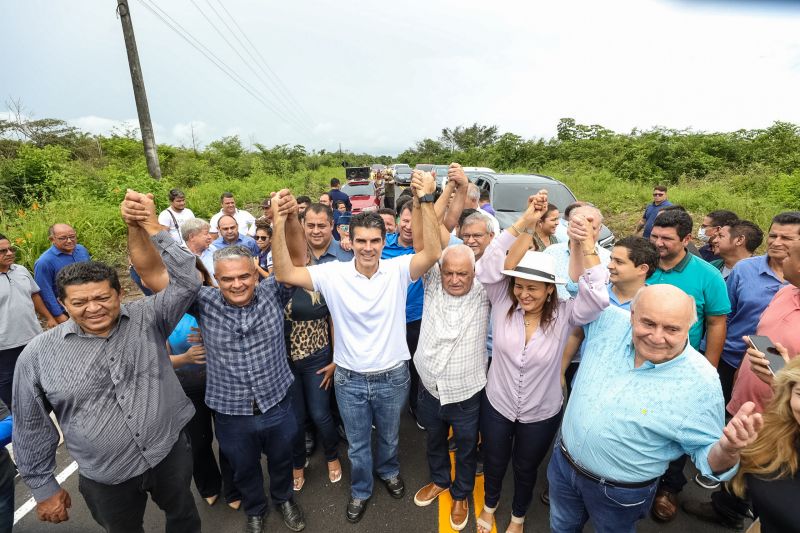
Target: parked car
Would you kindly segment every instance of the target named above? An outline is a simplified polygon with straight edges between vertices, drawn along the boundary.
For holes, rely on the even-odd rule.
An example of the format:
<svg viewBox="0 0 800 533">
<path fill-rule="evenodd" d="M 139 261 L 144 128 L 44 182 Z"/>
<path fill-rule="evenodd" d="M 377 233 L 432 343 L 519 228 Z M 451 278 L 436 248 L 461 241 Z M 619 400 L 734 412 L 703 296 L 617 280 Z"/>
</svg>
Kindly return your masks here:
<svg viewBox="0 0 800 533">
<path fill-rule="evenodd" d="M 424 163 L 419 163 L 417 164 L 416 164 L 414 169 L 416 170 L 420 170 L 424 172 L 430 172 L 433 168 L 436 165 Z"/>
<path fill-rule="evenodd" d="M 487 167 L 463 167 L 464 172 L 473 172 L 490 173 L 494 173 L 496 172 L 492 169 Z"/>
<path fill-rule="evenodd" d="M 576 197 L 565 184 L 551 177 L 534 174 L 516 174 L 470 173 L 469 179 L 477 185 L 479 189 L 489 191 L 490 201 L 501 228 L 505 229 L 515 222 L 527 208 L 527 199 L 542 189 L 548 190 L 548 201 L 557 206 L 562 216 L 567 206 L 576 201 Z M 609 249 L 613 247 L 615 241 L 615 237 L 609 228 L 603 225 L 598 241 L 601 246 Z"/>
<path fill-rule="evenodd" d="M 409 185 L 411 181 L 411 176 L 412 170 L 410 166 L 406 164 L 397 164 L 392 166 L 389 168 L 393 168 L 394 174 L 393 176 L 396 183 L 402 185 Z"/>
<path fill-rule="evenodd" d="M 374 181 L 366 180 L 361 181 L 350 181 L 341 187 L 341 191 L 348 194 L 352 207 L 351 214 L 356 214 L 369 211 L 374 211 L 380 208 L 383 200 L 383 191 L 377 187 Z"/>
<path fill-rule="evenodd" d="M 435 172 L 435 177 L 438 188 L 443 189 L 446 184 L 447 180 L 447 173 L 450 165 L 433 165 L 431 171 Z"/>
</svg>

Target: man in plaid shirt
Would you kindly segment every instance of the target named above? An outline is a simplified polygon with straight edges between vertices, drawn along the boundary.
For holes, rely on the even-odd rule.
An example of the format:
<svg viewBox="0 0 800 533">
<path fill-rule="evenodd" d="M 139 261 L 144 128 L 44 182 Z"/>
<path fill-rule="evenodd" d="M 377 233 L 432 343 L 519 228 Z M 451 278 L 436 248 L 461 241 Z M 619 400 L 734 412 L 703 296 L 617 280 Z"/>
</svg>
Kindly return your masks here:
<svg viewBox="0 0 800 533">
<path fill-rule="evenodd" d="M 419 344 L 414 359 L 420 378 L 418 398 L 418 417 L 426 429 L 428 462 L 432 481 L 420 489 L 414 497 L 415 505 L 426 506 L 434 502 L 439 495 L 449 489 L 452 497 L 450 520 L 453 530 L 463 530 L 469 517 L 467 498 L 473 491 L 477 462 L 477 447 L 481 394 L 486 384 L 487 356 L 486 341 L 490 303 L 483 287 L 475 277 L 475 255 L 467 245 L 459 244 L 447 248 L 442 252 L 441 266 L 435 264 L 423 278 L 425 287 L 423 316 Z M 457 447 L 456 457 L 455 480 L 451 483 L 451 468 L 448 450 L 448 432 L 451 425 Z"/>
</svg>

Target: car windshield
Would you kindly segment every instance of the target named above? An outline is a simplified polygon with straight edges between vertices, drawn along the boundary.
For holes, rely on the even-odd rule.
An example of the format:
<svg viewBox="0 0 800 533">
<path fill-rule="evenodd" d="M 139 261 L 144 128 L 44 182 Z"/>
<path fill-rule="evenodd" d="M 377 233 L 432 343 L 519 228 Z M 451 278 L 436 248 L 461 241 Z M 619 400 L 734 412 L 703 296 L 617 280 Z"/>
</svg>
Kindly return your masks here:
<svg viewBox="0 0 800 533">
<path fill-rule="evenodd" d="M 496 183 L 493 189 L 492 200 L 492 206 L 496 211 L 523 212 L 527 207 L 527 200 L 529 196 L 535 194 L 541 189 L 546 189 L 548 193 L 548 202 L 557 206 L 562 213 L 567 206 L 575 201 L 575 198 L 567 188 L 558 183 Z"/>
<path fill-rule="evenodd" d="M 399 167 L 397 168 L 396 169 L 396 174 L 411 174 L 412 172 L 411 168 L 409 167 Z"/>
<path fill-rule="evenodd" d="M 395 170 L 399 171 L 406 170 L 410 170 L 410 166 L 406 164 L 397 164 L 394 166 Z"/>
<path fill-rule="evenodd" d="M 363 184 L 354 184 L 356 185 L 348 184 L 343 186 L 341 190 L 349 196 L 374 196 L 374 185 L 365 183 Z"/>
<path fill-rule="evenodd" d="M 423 171 L 430 171 L 434 166 L 435 165 L 429 164 L 416 164 L 415 169 Z"/>
<path fill-rule="evenodd" d="M 449 166 L 436 165 L 438 166 L 434 166 L 432 170 L 436 172 L 437 177 L 442 177 L 447 175 L 448 170 Z"/>
</svg>

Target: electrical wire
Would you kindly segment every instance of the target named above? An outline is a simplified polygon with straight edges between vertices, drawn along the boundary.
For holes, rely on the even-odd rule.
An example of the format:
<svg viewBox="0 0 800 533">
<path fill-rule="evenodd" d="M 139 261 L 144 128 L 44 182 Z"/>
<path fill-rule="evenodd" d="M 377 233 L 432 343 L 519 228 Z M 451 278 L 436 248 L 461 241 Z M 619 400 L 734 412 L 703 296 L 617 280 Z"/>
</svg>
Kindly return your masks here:
<svg viewBox="0 0 800 533">
<path fill-rule="evenodd" d="M 149 0 L 138 0 L 143 6 L 191 46 L 200 53 L 233 81 L 269 110 L 282 120 L 302 134 L 306 134 L 305 128 L 298 127 L 294 122 L 283 115 L 283 113 L 258 94 L 257 91 L 221 59 L 217 56 L 175 20 L 153 3 L 152 7 Z"/>
</svg>

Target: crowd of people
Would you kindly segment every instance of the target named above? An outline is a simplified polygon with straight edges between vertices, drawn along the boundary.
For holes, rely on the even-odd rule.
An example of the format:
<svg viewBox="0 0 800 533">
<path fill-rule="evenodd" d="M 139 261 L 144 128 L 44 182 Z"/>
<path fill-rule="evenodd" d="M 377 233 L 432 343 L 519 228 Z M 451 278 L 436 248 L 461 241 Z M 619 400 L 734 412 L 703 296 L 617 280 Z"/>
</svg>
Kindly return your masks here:
<svg viewBox="0 0 800 533">
<path fill-rule="evenodd" d="M 194 216 L 181 190 L 170 191 L 168 208 L 158 214 L 152 194 L 128 190 L 120 210 L 127 227 L 131 276 L 147 296 L 124 304 L 117 270 L 92 259 L 72 226 L 57 222 L 50 227 L 51 246 L 36 262 L 33 274 L 16 262 L 12 240 L 0 234 L 0 445 L 13 438 L 15 466 L 34 497 L 39 519 L 57 524 L 68 519 L 71 497 L 54 476 L 59 433 L 79 467 L 79 489 L 95 521 L 109 532 L 141 531 L 147 495 L 164 511 L 167 532 L 201 531 L 190 482 L 209 506 L 221 499 L 245 514 L 244 532 L 262 532 L 271 502 L 291 531 L 304 530 L 307 520 L 294 495 L 304 489 L 308 458 L 320 442 L 330 482 L 350 481 L 345 519 L 357 523 L 368 509 L 376 476 L 393 498 L 405 497 L 399 450 L 400 418 L 407 408 L 425 434 L 429 482 L 415 491 L 414 505 L 427 506 L 449 491 L 451 528 L 461 531 L 470 520 L 470 499 L 477 475 L 484 475 L 485 501 L 475 512 L 478 532 L 492 532 L 509 463 L 514 489 L 502 523 L 508 533 L 521 533 L 534 493 L 539 468 L 548 456 L 546 488 L 539 496 L 549 507 L 552 532 L 580 532 L 589 520 L 597 532 L 632 532 L 647 514 L 664 523 L 676 518 L 689 457 L 697 469 L 696 482 L 712 491 L 709 501 L 682 501 L 685 513 L 738 530 L 754 517 L 764 532 L 800 532 L 800 392 L 800 221 L 800 211 L 777 212 L 766 230 L 728 210 L 708 212 L 696 235 L 703 246 L 695 248 L 692 216 L 669 200 L 667 187 L 656 186 L 635 232 L 606 249 L 597 244 L 604 217 L 600 206 L 580 201 L 559 210 L 542 190 L 528 199 L 528 207 L 514 223 L 501 231 L 488 199 L 453 162 L 442 189 L 430 173 L 414 171 L 409 188 L 398 198 L 397 208 L 354 214 L 336 178 L 317 203 L 284 188 L 266 198 L 259 219 L 238 208 L 233 193 L 220 195 L 221 210 L 207 222 Z M 0 452 L 0 530 L 10 530 L 14 512 L 14 464 L 4 447 Z M 261 456 L 267 457 L 269 495 L 265 492 Z M 346 440 L 349 472 L 343 466 L 340 441 Z"/>
</svg>

